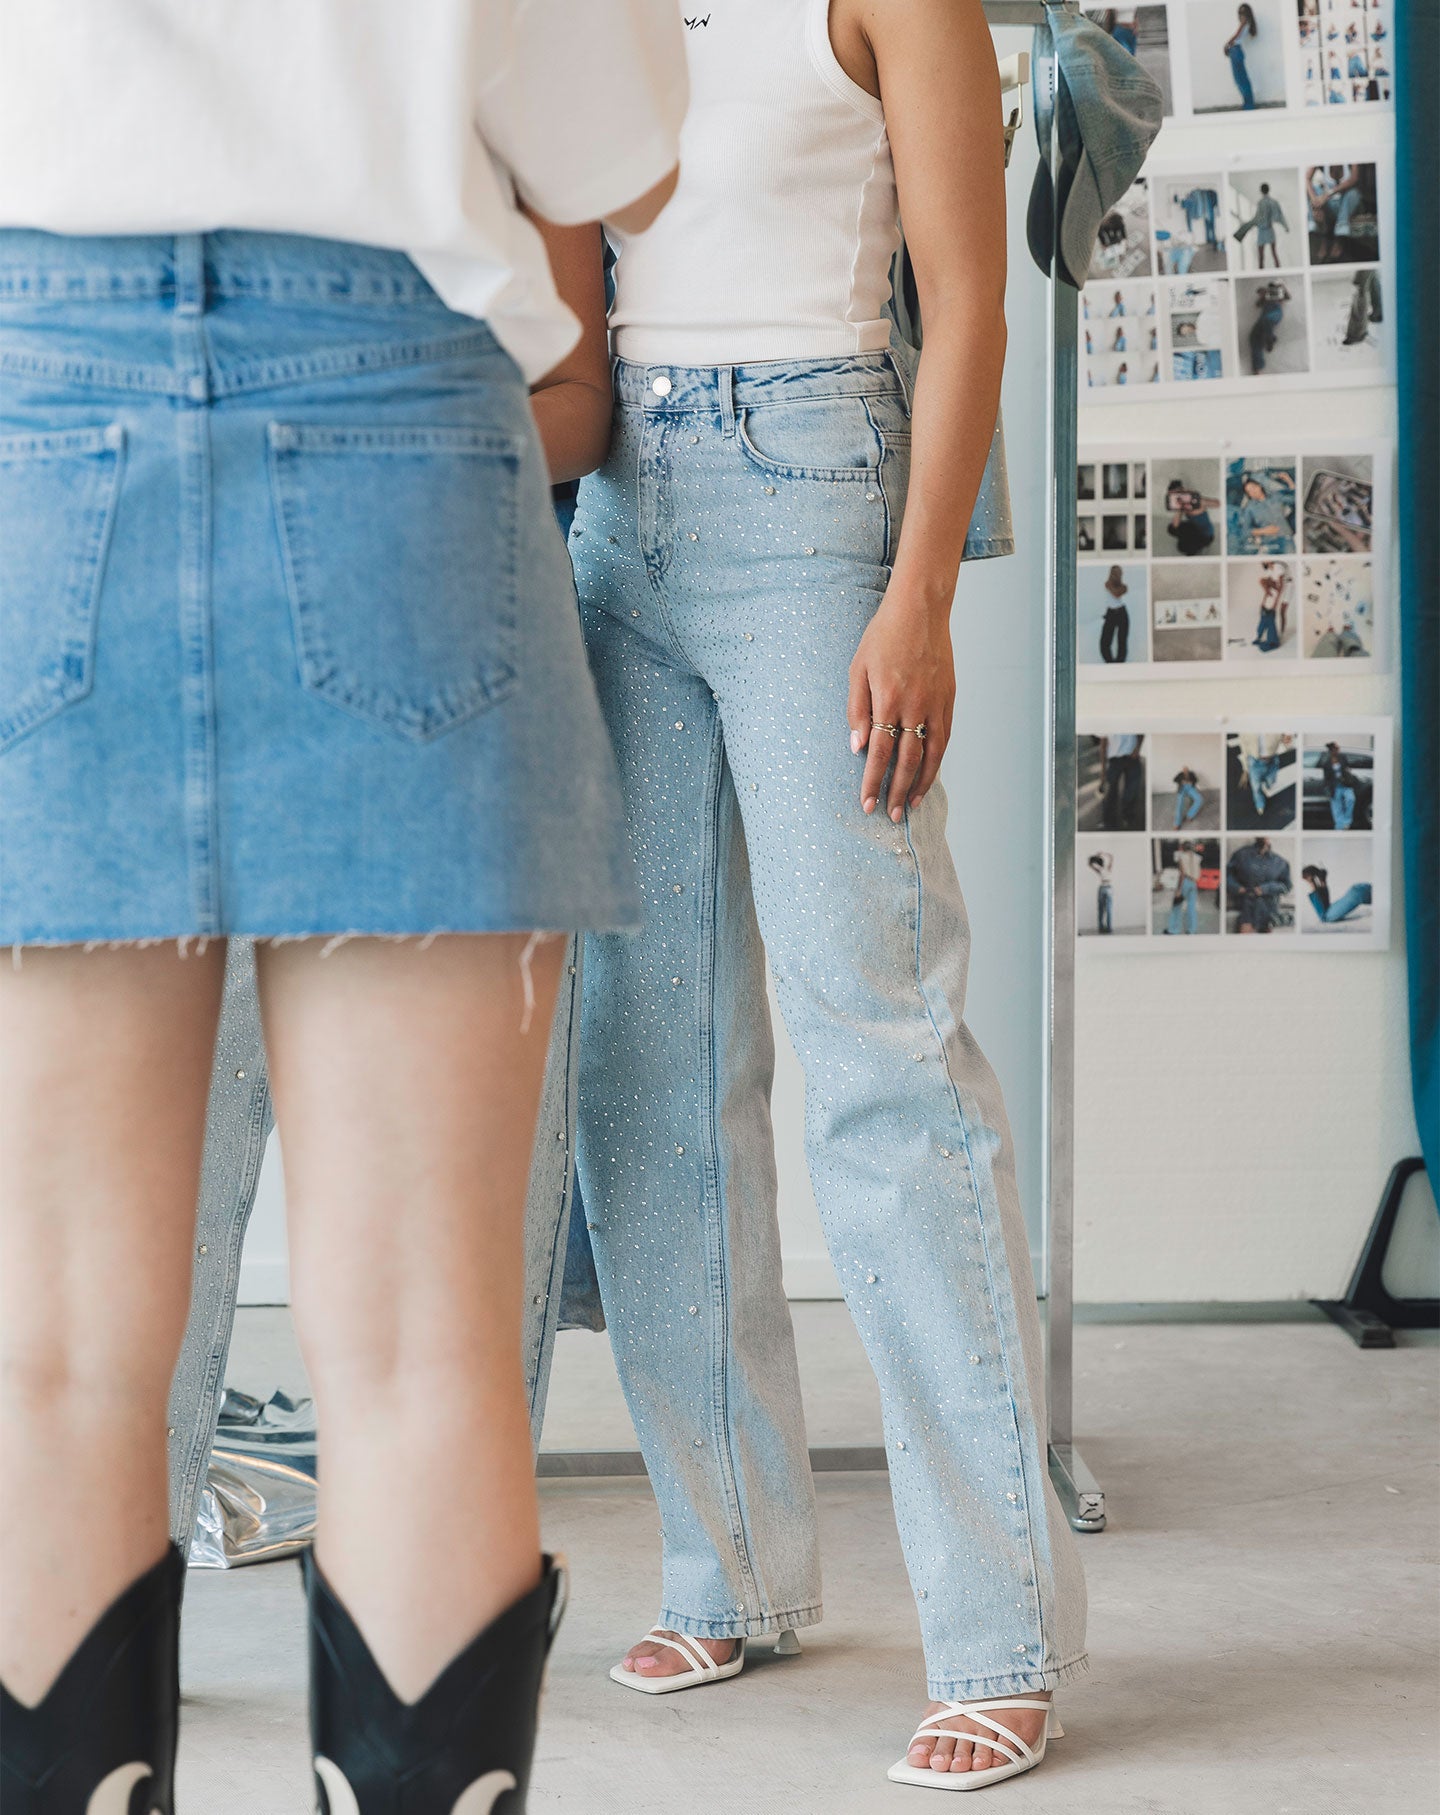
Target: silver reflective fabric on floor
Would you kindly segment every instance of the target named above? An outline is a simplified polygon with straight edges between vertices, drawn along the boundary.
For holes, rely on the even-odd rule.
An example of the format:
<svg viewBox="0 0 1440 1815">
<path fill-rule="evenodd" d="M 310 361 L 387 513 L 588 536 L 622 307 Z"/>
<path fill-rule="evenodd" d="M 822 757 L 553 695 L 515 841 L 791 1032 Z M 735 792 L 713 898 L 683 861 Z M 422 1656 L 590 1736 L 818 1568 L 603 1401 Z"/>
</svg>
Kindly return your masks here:
<svg viewBox="0 0 1440 1815">
<path fill-rule="evenodd" d="M 316 1520 L 316 1440 L 314 1403 L 309 1397 L 294 1400 L 278 1390 L 266 1401 L 226 1388 L 205 1483 L 200 1496 L 189 1556 L 190 1567 L 229 1568 L 295 1555 L 313 1540 Z"/>
</svg>

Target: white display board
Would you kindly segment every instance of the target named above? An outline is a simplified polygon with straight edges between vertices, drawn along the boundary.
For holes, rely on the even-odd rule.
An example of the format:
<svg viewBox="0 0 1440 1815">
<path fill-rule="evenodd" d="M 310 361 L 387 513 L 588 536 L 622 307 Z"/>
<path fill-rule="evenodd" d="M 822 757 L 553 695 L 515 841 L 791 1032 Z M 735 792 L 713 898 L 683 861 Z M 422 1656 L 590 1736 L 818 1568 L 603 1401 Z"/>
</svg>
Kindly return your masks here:
<svg viewBox="0 0 1440 1815">
<path fill-rule="evenodd" d="M 1078 469 L 1077 665 L 1082 680 L 1235 678 L 1249 680 L 1280 675 L 1375 672 L 1387 665 L 1393 641 L 1393 606 L 1389 577 L 1393 449 L 1383 441 L 1258 436 L 1251 440 L 1082 441 Z"/>
<path fill-rule="evenodd" d="M 1080 951 L 1105 954 L 1209 949 L 1373 951 L 1389 948 L 1393 755 L 1391 719 L 1273 713 L 1262 716 L 1157 721 L 1121 716 L 1080 720 L 1076 858 L 1077 939 Z"/>
<path fill-rule="evenodd" d="M 1082 294 L 1081 397 L 1126 402 L 1170 387 L 1174 396 L 1383 384 L 1393 377 L 1392 264 L 1394 241 L 1393 157 L 1378 145 L 1337 159 L 1320 147 L 1304 153 L 1238 150 L 1214 157 L 1154 158 L 1105 219 Z"/>
<path fill-rule="evenodd" d="M 1105 27 L 1161 83 L 1167 117 L 1188 122 L 1217 122 L 1233 128 L 1251 119 L 1337 108 L 1349 111 L 1389 110 L 1393 99 L 1393 0 L 1249 0 L 1245 7 L 1228 0 L 1151 0 L 1146 4 L 1086 9 L 1088 16 Z"/>
</svg>

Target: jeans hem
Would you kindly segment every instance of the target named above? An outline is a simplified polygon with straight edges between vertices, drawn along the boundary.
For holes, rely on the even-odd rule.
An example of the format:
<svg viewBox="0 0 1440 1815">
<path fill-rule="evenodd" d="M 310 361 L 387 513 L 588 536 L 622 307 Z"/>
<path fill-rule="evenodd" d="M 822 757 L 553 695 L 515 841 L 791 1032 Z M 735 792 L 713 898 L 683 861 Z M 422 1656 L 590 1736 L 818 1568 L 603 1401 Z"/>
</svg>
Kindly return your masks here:
<svg viewBox="0 0 1440 1815">
<path fill-rule="evenodd" d="M 998 1676 L 977 1678 L 928 1678 L 927 1691 L 932 1700 L 945 1701 L 970 1700 L 1054 1689 L 1079 1680 L 1089 1674 L 1090 1664 L 1088 1654 L 1083 1652 L 1067 1662 L 1038 1669 L 1017 1671 Z"/>
<path fill-rule="evenodd" d="M 662 1609 L 656 1626 L 697 1638 L 716 1640 L 759 1637 L 812 1626 L 823 1621 L 823 1606 L 818 1602 L 807 1606 L 774 1611 L 759 1616 L 722 1620 L 697 1618 L 681 1615 L 668 1608 Z"/>
</svg>

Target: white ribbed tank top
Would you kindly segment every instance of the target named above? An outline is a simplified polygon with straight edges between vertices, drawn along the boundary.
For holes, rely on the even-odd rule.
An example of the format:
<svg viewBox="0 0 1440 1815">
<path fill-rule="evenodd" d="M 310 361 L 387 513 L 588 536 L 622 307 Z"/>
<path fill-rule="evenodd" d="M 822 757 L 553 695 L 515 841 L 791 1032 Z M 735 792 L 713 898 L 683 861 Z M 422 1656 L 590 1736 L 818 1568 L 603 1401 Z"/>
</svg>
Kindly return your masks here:
<svg viewBox="0 0 1440 1815">
<path fill-rule="evenodd" d="M 612 235 L 618 256 L 611 321 L 614 351 L 642 363 L 723 364 L 817 357 L 885 348 L 889 341 L 889 269 L 899 238 L 894 172 L 882 105 L 844 73 L 829 37 L 829 0 L 678 0 L 686 32 L 692 103 L 681 135 L 678 190 L 654 226 L 641 236 Z"/>
</svg>

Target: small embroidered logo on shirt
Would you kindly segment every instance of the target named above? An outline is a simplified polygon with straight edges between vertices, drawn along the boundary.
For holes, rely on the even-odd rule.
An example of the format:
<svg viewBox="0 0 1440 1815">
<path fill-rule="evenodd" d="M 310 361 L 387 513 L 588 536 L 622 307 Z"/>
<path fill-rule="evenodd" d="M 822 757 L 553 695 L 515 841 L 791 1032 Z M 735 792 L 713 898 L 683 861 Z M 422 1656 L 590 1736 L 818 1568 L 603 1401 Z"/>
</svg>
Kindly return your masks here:
<svg viewBox="0 0 1440 1815">
<path fill-rule="evenodd" d="M 692 31 L 698 28 L 708 27 L 712 16 L 708 14 L 702 17 L 683 16 L 685 26 Z"/>
</svg>

